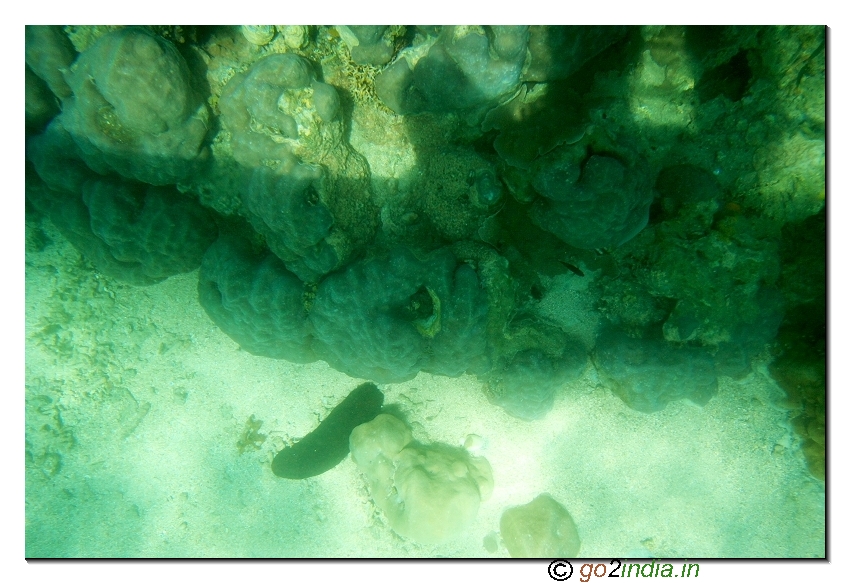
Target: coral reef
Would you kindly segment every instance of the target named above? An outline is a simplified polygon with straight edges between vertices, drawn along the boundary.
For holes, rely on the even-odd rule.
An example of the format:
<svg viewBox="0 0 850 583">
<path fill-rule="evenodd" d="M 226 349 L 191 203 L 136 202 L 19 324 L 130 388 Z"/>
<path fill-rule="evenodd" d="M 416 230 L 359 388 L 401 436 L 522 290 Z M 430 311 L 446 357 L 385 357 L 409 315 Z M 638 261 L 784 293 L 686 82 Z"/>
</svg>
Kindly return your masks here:
<svg viewBox="0 0 850 583">
<path fill-rule="evenodd" d="M 250 42 L 256 45 L 261 46 L 268 44 L 275 37 L 275 27 L 271 25 L 244 25 L 240 27 L 242 35 Z"/>
<path fill-rule="evenodd" d="M 411 426 L 383 411 L 383 396 L 416 389 L 430 404 L 434 383 L 424 380 L 419 388 L 375 386 L 410 381 L 420 373 L 467 378 L 483 408 L 490 403 L 535 431 L 560 420 L 541 421 L 554 407 L 568 409 L 593 391 L 610 391 L 636 412 L 618 411 L 623 419 L 662 411 L 656 422 L 680 412 L 679 399 L 706 406 L 722 385 L 726 391 L 703 413 L 761 407 L 755 390 L 771 390 L 765 369 L 785 395 L 769 413 L 789 430 L 780 447 L 754 442 L 754 451 L 792 455 L 814 490 L 826 476 L 826 338 L 825 29 L 817 26 L 397 26 L 393 25 L 97 26 L 27 26 L 25 30 L 27 269 L 55 269 L 33 256 L 49 250 L 58 230 L 84 257 L 77 265 L 100 273 L 55 291 L 81 305 L 116 295 L 109 280 L 145 287 L 197 269 L 197 299 L 211 321 L 234 342 L 228 348 L 296 363 L 323 361 L 338 372 L 365 380 L 302 439 L 285 445 L 254 416 L 233 417 L 230 453 L 277 447 L 271 470 L 292 480 L 318 476 L 351 454 L 386 525 L 409 544 L 440 544 L 466 533 L 494 486 L 490 464 L 475 454 L 485 448 L 484 428 L 458 428 L 466 448 L 414 441 Z M 501 515 L 501 538 L 512 557 L 576 556 L 581 544 L 575 522 L 563 505 L 544 494 Z M 75 440 L 62 391 L 27 395 L 27 470 L 49 481 L 61 473 Z M 150 404 L 96 376 L 104 366 L 130 376 L 126 355 L 77 366 L 82 384 L 110 394 L 103 425 L 126 439 L 152 410 Z M 86 355 L 81 343 L 99 343 L 91 322 L 62 328 L 71 318 L 57 307 L 30 337 L 57 356 Z M 471 537 L 491 554 L 500 551 L 492 523 Z M 313 497 L 315 483 L 276 485 Z M 189 392 L 178 384 L 168 390 L 182 406 Z"/>
<path fill-rule="evenodd" d="M 575 143 L 583 137 L 588 124 L 585 108 L 578 94 L 565 82 L 535 85 L 532 89 L 525 84 L 513 99 L 489 111 L 483 121 L 482 130 L 500 130 L 492 145 L 503 160 L 512 166 L 527 170 L 537 158 L 550 152 L 559 145 Z"/>
<path fill-rule="evenodd" d="M 529 62 L 523 74 L 523 81 L 548 82 L 569 78 L 575 73 L 589 60 L 628 34 L 630 28 L 623 26 L 538 26 L 529 26 L 529 38 L 528 42 Z"/>
<path fill-rule="evenodd" d="M 393 56 L 394 52 L 393 32 L 390 26 L 374 26 L 360 25 L 358 26 L 339 26 L 335 27 L 340 36 L 348 46 L 351 53 L 352 60 L 359 65 L 383 66 L 389 62 Z"/>
<path fill-rule="evenodd" d="M 818 253 L 798 262 L 788 248 L 813 248 L 824 236 L 824 36 L 818 27 L 302 26 L 250 25 L 239 27 L 26 27 L 27 198 L 30 208 L 47 215 L 100 271 L 142 286 L 201 265 L 198 297 L 210 317 L 244 349 L 258 355 L 307 363 L 319 359 L 352 376 L 389 384 L 410 379 L 421 371 L 448 376 L 476 374 L 490 400 L 521 419 L 539 419 L 581 373 L 591 352 L 603 382 L 635 408 L 649 413 L 680 397 L 703 402 L 714 393 L 717 374 L 742 378 L 755 358 L 765 356 L 787 314 L 816 301 L 807 282 L 824 277 Z M 572 299 L 555 323 L 552 291 Z"/>
<path fill-rule="evenodd" d="M 774 349 L 775 359 L 769 366 L 769 372 L 787 396 L 778 404 L 789 410 L 792 427 L 801 440 L 800 447 L 812 476 L 825 480 L 826 400 L 826 283 L 823 259 L 826 253 L 825 212 L 821 212 L 803 221 L 787 225 L 784 230 L 780 255 L 783 263 L 781 281 L 788 308 L 778 333 Z"/>
<path fill-rule="evenodd" d="M 25 118 L 27 133 L 35 133 L 44 129 L 45 127 L 58 112 L 58 101 L 45 82 L 34 73 L 26 66 L 25 73 Z"/>
<path fill-rule="evenodd" d="M 532 420 L 544 417 L 553 406 L 556 390 L 578 377 L 583 370 L 587 361 L 586 351 L 580 343 L 574 340 L 567 339 L 562 353 L 556 358 L 550 358 L 541 350 L 537 348 L 526 349 L 515 354 L 508 364 L 502 370 L 490 375 L 487 392 L 491 402 L 500 406 L 512 416 L 526 420 Z"/>
</svg>

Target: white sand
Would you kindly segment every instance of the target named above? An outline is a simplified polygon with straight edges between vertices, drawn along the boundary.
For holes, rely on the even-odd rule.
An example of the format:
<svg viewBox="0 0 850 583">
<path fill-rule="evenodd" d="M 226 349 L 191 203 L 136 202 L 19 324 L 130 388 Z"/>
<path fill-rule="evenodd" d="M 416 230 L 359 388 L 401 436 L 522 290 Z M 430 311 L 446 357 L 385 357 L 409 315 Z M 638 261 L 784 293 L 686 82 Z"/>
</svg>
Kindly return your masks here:
<svg viewBox="0 0 850 583">
<path fill-rule="evenodd" d="M 406 415 L 418 440 L 459 444 L 471 432 L 485 438 L 483 453 L 494 469 L 495 493 L 481 507 L 476 522 L 458 539 L 436 547 L 419 546 L 395 536 L 370 501 L 364 482 L 350 458 L 321 476 L 297 482 L 276 478 L 269 469 L 272 456 L 287 440 L 307 434 L 329 410 L 360 382 L 319 363 L 299 365 L 249 355 L 215 326 L 197 302 L 195 272 L 146 288 L 127 287 L 95 274 L 68 243 L 45 221 L 52 243 L 44 252 L 27 254 L 26 289 L 27 486 L 27 556 L 335 557 L 508 556 L 503 545 L 492 555 L 482 546 L 485 535 L 498 530 L 501 511 L 547 491 L 569 510 L 579 527 L 583 556 L 608 557 L 815 557 L 824 555 L 824 485 L 809 475 L 787 424 L 787 413 L 771 405 L 781 394 L 760 363 L 744 381 L 721 380 L 719 394 L 703 408 L 677 401 L 655 415 L 632 411 L 600 384 L 591 365 L 582 378 L 559 393 L 554 409 L 544 420 L 528 423 L 513 418 L 487 402 L 475 377 L 452 379 L 421 374 L 408 383 L 382 386 L 388 404 L 396 404 Z M 251 415 L 263 421 L 264 444 L 241 455 L 236 445 Z"/>
</svg>

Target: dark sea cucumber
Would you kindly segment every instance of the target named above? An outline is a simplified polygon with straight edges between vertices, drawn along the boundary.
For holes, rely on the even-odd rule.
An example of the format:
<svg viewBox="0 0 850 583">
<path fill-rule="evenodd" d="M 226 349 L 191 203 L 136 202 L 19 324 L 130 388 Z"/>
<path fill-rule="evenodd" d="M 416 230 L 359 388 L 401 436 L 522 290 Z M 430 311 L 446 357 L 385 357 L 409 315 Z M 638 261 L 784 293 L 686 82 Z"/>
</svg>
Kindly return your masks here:
<svg viewBox="0 0 850 583">
<path fill-rule="evenodd" d="M 339 464 L 349 454 L 349 436 L 354 428 L 375 418 L 381 412 L 384 396 L 374 383 L 363 383 L 351 392 L 340 404 L 336 406 L 317 428 L 292 446 L 284 448 L 275 457 L 272 463 L 272 472 L 279 477 L 294 479 L 303 479 L 321 474 Z"/>
</svg>

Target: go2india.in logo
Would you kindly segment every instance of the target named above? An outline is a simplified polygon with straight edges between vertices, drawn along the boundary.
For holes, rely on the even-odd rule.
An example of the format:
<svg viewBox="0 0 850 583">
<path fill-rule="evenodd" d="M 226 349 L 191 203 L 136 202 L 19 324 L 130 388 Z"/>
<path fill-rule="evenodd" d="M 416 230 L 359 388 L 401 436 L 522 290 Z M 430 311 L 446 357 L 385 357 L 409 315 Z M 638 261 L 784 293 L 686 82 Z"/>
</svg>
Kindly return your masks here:
<svg viewBox="0 0 850 583">
<path fill-rule="evenodd" d="M 583 563 L 579 569 L 579 581 L 587 583 L 592 575 L 597 578 L 612 577 L 616 578 L 623 577 L 698 577 L 699 571 L 699 564 L 683 562 L 681 573 L 674 574 L 674 566 L 669 563 L 656 563 L 654 558 L 649 564 L 627 564 L 618 559 L 612 559 L 609 563 L 612 567 L 610 571 L 605 563 Z M 566 581 L 573 575 L 574 567 L 568 560 L 558 559 L 551 562 L 548 568 L 548 574 L 554 581 Z"/>
</svg>

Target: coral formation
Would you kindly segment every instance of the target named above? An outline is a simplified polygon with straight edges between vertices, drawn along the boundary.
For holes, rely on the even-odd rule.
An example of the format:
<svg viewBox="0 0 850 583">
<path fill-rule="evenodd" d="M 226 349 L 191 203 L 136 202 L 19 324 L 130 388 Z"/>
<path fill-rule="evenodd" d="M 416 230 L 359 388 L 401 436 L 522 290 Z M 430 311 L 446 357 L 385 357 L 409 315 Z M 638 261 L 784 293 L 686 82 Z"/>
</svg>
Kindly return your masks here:
<svg viewBox="0 0 850 583">
<path fill-rule="evenodd" d="M 240 27 L 241 34 L 250 42 L 256 45 L 261 46 L 268 44 L 275 37 L 275 27 L 270 25 L 244 25 Z"/>
<path fill-rule="evenodd" d="M 394 46 L 391 27 L 383 26 L 360 25 L 358 26 L 337 26 L 336 29 L 341 37 L 349 47 L 352 60 L 360 65 L 383 66 L 390 61 L 394 53 Z"/>
<path fill-rule="evenodd" d="M 60 119 L 54 118 L 44 131 L 40 134 L 30 137 L 27 142 L 27 154 L 28 160 L 34 167 L 38 177 L 42 180 L 53 190 L 79 196 L 82 192 L 84 182 L 100 177 L 79 158 L 75 144 L 71 136 L 63 126 Z"/>
<path fill-rule="evenodd" d="M 453 376 L 486 367 L 487 298 L 472 267 L 459 262 L 448 249 L 439 250 L 421 259 L 405 248 L 395 248 L 385 257 L 376 257 L 353 264 L 347 270 L 327 277 L 318 288 L 310 317 L 316 332 L 317 352 L 333 366 L 352 375 L 381 382 L 400 382 L 414 377 L 420 370 Z"/>
<path fill-rule="evenodd" d="M 257 61 L 246 71 L 235 75 L 226 85 L 219 100 L 219 107 L 224 125 L 231 133 L 231 145 L 234 159 L 250 169 L 267 163 L 270 167 L 282 166 L 284 170 L 306 154 L 309 148 L 316 148 L 318 154 L 321 150 L 333 148 L 338 139 L 329 126 L 338 113 L 338 99 L 333 88 L 316 80 L 310 65 L 305 59 L 293 54 L 268 55 Z"/>
<path fill-rule="evenodd" d="M 121 262 L 155 266 L 155 272 L 166 274 L 179 273 L 195 269 L 200 263 L 200 259 L 216 235 L 216 229 L 209 213 L 190 199 L 181 195 L 172 188 L 133 184 L 123 181 L 105 179 L 87 182 L 83 187 L 82 198 L 89 211 L 91 231 L 109 246 L 115 259 Z"/>
<path fill-rule="evenodd" d="M 525 84 L 513 99 L 489 111 L 484 119 L 482 127 L 485 131 L 500 130 L 492 145 L 503 160 L 513 166 L 527 170 L 537 158 L 550 152 L 559 145 L 575 143 L 583 137 L 588 124 L 585 108 L 578 94 L 565 82 L 535 85 L 532 89 Z"/>
<path fill-rule="evenodd" d="M 539 348 L 533 348 L 517 352 L 504 369 L 491 375 L 487 391 L 491 402 L 500 406 L 512 416 L 526 420 L 541 419 L 553 407 L 556 390 L 571 380 L 575 380 L 583 370 L 587 361 L 586 352 L 583 346 L 575 340 L 567 339 L 561 358 L 550 358 Z"/>
<path fill-rule="evenodd" d="M 315 360 L 310 341 L 310 329 L 303 300 L 305 285 L 270 252 L 254 250 L 248 241 L 232 235 L 223 235 L 206 251 L 201 264 L 198 289 L 200 302 L 215 323 L 245 349 L 253 354 L 275 358 L 284 358 L 296 362 L 309 362 Z"/>
<path fill-rule="evenodd" d="M 500 100 L 512 96 L 519 86 L 521 72 L 525 61 L 529 27 L 519 26 L 446 26 L 436 38 L 430 38 L 421 45 L 403 53 L 375 79 L 379 98 L 396 113 L 407 114 L 427 112 L 476 111 L 497 105 Z"/>
<path fill-rule="evenodd" d="M 489 498 L 493 489 L 492 471 L 486 459 L 472 456 L 462 449 L 439 444 L 424 445 L 412 441 L 410 430 L 404 423 L 391 415 L 381 414 L 372 421 L 356 428 L 351 432 L 350 446 L 353 459 L 365 477 L 374 502 L 384 513 L 391 528 L 399 534 L 422 544 L 438 544 L 459 535 L 475 518 L 481 501 Z"/>
<path fill-rule="evenodd" d="M 529 26 L 529 38 L 528 42 L 529 62 L 523 73 L 523 81 L 550 82 L 568 78 L 578 71 L 586 62 L 628 34 L 628 26 L 541 26 Z"/>
<path fill-rule="evenodd" d="M 27 133 L 41 131 L 58 112 L 58 103 L 55 96 L 50 90 L 45 82 L 40 78 L 27 66 L 25 70 L 25 117 Z"/>
<path fill-rule="evenodd" d="M 409 380 L 421 371 L 448 376 L 476 374 L 490 400 L 521 419 L 539 419 L 581 373 L 591 352 L 602 381 L 638 411 L 656 411 L 679 397 L 704 402 L 714 393 L 718 374 L 742 378 L 774 339 L 786 315 L 816 301 L 809 280 L 823 280 L 822 255 L 796 261 L 790 247 L 813 248 L 824 236 L 824 37 L 818 27 L 313 26 L 252 25 L 241 27 L 26 27 L 27 197 L 30 207 L 48 216 L 99 270 L 140 286 L 200 266 L 199 300 L 211 318 L 244 349 L 254 354 L 304 363 L 319 359 L 350 375 L 386 384 Z M 541 308 L 567 275 L 575 308 L 556 323 Z M 227 232 L 215 242 L 219 225 Z"/>
<path fill-rule="evenodd" d="M 94 170 L 103 174 L 115 172 L 125 177 L 156 185 L 172 184 L 190 175 L 202 153 L 202 143 L 207 131 L 208 111 L 205 104 L 192 89 L 189 70 L 185 60 L 171 43 L 162 38 L 141 29 L 127 28 L 104 35 L 74 62 L 65 78 L 73 94 L 64 101 L 60 119 L 78 147 L 80 156 Z"/>
<path fill-rule="evenodd" d="M 599 375 L 607 380 L 612 391 L 631 407 L 639 411 L 650 412 L 661 410 L 671 401 L 686 398 L 703 406 L 718 390 L 713 358 L 706 351 L 691 347 L 675 347 L 660 340 L 630 338 L 619 330 L 608 328 L 601 333 L 597 340 L 594 357 Z"/>
<path fill-rule="evenodd" d="M 658 233 L 658 238 L 665 243 L 653 252 L 653 268 L 639 274 L 653 295 L 678 300 L 663 326 L 665 339 L 676 342 L 698 340 L 702 345 L 714 346 L 731 341 L 749 350 L 758 349 L 775 336 L 782 318 L 783 300 L 775 285 L 779 274 L 777 242 L 765 234 L 764 229 L 774 227 L 741 217 L 718 224 L 719 229 L 699 238 L 690 235 L 688 245 L 681 244 L 683 239 L 669 232 Z"/>
<path fill-rule="evenodd" d="M 784 350 L 769 367 L 770 374 L 786 393 L 787 397 L 783 404 L 791 411 L 791 426 L 801 440 L 800 448 L 805 458 L 810 473 L 816 478 L 825 481 L 826 409 L 825 351 L 822 341 L 809 337 L 813 344 L 805 345 L 797 339 L 791 339 L 784 335 Z"/>
<path fill-rule="evenodd" d="M 653 196 L 644 161 L 637 157 L 629 161 L 615 155 L 589 154 L 584 146 L 564 147 L 556 156 L 544 158 L 536 173 L 532 185 L 543 198 L 535 203 L 531 215 L 535 223 L 572 246 L 585 249 L 619 246 L 631 239 L 645 227 L 649 218 L 649 209 Z"/>
<path fill-rule="evenodd" d="M 63 99 L 71 95 L 71 90 L 64 77 L 64 73 L 77 56 L 73 46 L 59 26 L 27 25 L 25 29 L 25 58 L 27 69 L 31 71 L 45 82 L 53 94 L 59 99 Z"/>
<path fill-rule="evenodd" d="M 315 167 L 298 164 L 288 173 L 282 174 L 265 167 L 258 167 L 253 173 L 243 196 L 244 204 L 257 231 L 265 235 L 267 243 L 274 253 L 285 262 L 291 270 L 305 280 L 313 280 L 321 274 L 329 272 L 339 264 L 340 257 L 328 239 L 334 224 L 333 216 L 325 204 L 321 202 L 318 193 L 321 189 L 322 171 Z"/>
<path fill-rule="evenodd" d="M 317 80 L 308 61 L 294 54 L 275 54 L 259 59 L 250 69 L 233 77 L 224 88 L 219 104 L 223 123 L 230 133 L 230 147 L 234 161 L 243 167 L 240 189 L 246 215 L 258 232 L 265 235 L 270 248 L 302 279 L 313 281 L 347 261 L 375 232 L 375 210 L 371 203 L 365 162 L 342 142 L 342 124 L 339 118 L 339 99 L 334 87 Z"/>
<path fill-rule="evenodd" d="M 787 225 L 783 232 L 781 255 L 783 265 L 781 281 L 785 297 L 789 307 L 778 332 L 774 350 L 776 357 L 769 367 L 770 374 L 787 395 L 779 405 L 788 409 L 792 428 L 802 441 L 800 447 L 812 476 L 825 480 L 826 402 L 826 287 L 824 256 L 826 252 L 825 213 L 822 211 L 804 221 Z"/>
<path fill-rule="evenodd" d="M 149 285 L 163 280 L 172 275 L 191 271 L 197 268 L 206 249 L 215 240 L 217 229 L 210 213 L 190 198 L 169 187 L 158 187 L 116 179 L 92 178 L 78 183 L 76 191 L 58 192 L 39 182 L 37 178 L 28 179 L 27 199 L 49 218 L 77 249 L 99 269 L 118 280 L 137 285 Z"/>
<path fill-rule="evenodd" d="M 498 211 L 502 200 L 502 186 L 491 165 L 482 157 L 463 150 L 447 149 L 422 157 L 423 180 L 417 182 L 412 189 L 412 197 L 421 203 L 420 210 L 427 219 L 431 228 L 444 239 L 451 242 L 471 238 L 474 232 L 484 219 Z"/>
<path fill-rule="evenodd" d="M 575 523 L 568 511 L 548 494 L 543 493 L 527 504 L 510 508 L 503 512 L 500 522 L 501 537 L 512 558 L 577 557 L 581 543 Z"/>
<path fill-rule="evenodd" d="M 280 450 L 271 465 L 275 475 L 296 479 L 319 475 L 352 454 L 374 501 L 395 533 L 418 544 L 440 544 L 464 533 L 493 489 L 492 470 L 480 452 L 485 440 L 470 432 L 464 449 L 414 442 L 409 426 L 382 411 L 383 394 L 373 383 L 403 383 L 423 373 L 467 378 L 507 415 L 532 422 L 577 400 L 561 396 L 602 386 L 639 413 L 652 414 L 683 398 L 703 406 L 717 393 L 719 376 L 740 379 L 766 369 L 786 397 L 776 405 L 788 411 L 786 450 L 818 480 L 826 478 L 825 30 L 815 26 L 346 26 L 258 25 L 201 27 L 31 26 L 25 27 L 27 263 L 52 243 L 39 225 L 45 217 L 107 279 L 147 286 L 198 268 L 198 301 L 213 323 L 235 342 L 229 348 L 297 363 L 323 362 L 342 373 L 365 380 L 306 437 Z M 526 505 L 505 510 L 500 525 L 505 548 L 514 557 L 573 556 L 581 549 L 576 525 L 565 508 L 545 493 Z M 59 415 L 66 403 L 28 394 L 28 408 L 44 411 L 27 424 L 56 434 L 58 448 L 27 443 L 27 466 L 53 479 L 74 439 Z M 126 392 L 120 435 L 129 436 L 151 408 Z M 236 445 L 240 453 L 260 446 L 266 438 L 253 415 Z M 492 524 L 471 536 L 492 554 L 500 549 Z M 73 334 L 52 339 L 56 355 L 76 351 Z M 728 395 L 757 386 L 741 382 L 711 406 L 729 406 Z M 62 326 L 50 321 L 34 337 L 43 339 Z M 174 387 L 176 400 L 186 402 L 186 388 Z M 747 392 L 741 403 L 762 402 Z"/>
</svg>

